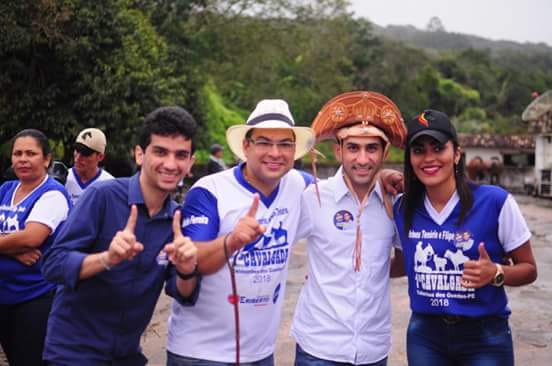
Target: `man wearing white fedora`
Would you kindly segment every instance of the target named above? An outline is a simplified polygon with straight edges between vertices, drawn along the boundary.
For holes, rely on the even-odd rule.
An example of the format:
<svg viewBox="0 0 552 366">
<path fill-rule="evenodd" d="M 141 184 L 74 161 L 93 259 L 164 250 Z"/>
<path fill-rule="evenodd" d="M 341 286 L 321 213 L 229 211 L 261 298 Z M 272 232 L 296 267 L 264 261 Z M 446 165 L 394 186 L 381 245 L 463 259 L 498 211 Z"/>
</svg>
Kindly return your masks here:
<svg viewBox="0 0 552 366">
<path fill-rule="evenodd" d="M 292 169 L 294 161 L 307 153 L 313 147 L 314 135 L 310 128 L 296 126 L 286 101 L 281 100 L 261 100 L 244 124 L 232 126 L 227 131 L 227 140 L 230 150 L 244 162 L 234 168 L 202 178 L 188 192 L 183 210 L 184 235 L 189 236 L 198 246 L 199 271 L 203 276 L 196 306 L 185 308 L 174 302 L 169 322 L 168 353 L 167 366 L 195 365 L 224 365 L 235 364 L 261 366 L 274 365 L 273 356 L 284 296 L 291 245 L 295 242 L 299 223 L 301 194 L 312 178 Z"/>
</svg>

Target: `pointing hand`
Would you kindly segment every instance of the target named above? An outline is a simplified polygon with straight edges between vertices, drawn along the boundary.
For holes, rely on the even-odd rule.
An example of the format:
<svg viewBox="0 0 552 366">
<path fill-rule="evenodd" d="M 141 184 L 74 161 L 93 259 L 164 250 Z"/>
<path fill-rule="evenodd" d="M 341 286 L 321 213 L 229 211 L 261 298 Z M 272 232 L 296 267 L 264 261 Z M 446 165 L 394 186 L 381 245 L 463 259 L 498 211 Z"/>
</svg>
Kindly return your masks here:
<svg viewBox="0 0 552 366">
<path fill-rule="evenodd" d="M 183 235 L 181 227 L 181 211 L 177 210 L 174 215 L 172 229 L 173 227 L 173 241 L 165 246 L 164 251 L 168 254 L 169 259 L 180 273 L 189 273 L 193 272 L 197 263 L 197 248 L 190 238 Z"/>
<path fill-rule="evenodd" d="M 122 230 L 118 231 L 112 240 L 108 249 L 106 261 L 110 266 L 114 266 L 125 260 L 131 260 L 139 253 L 143 250 L 143 245 L 137 241 L 134 233 L 135 231 L 138 214 L 137 206 L 132 205 L 126 226 Z"/>
<path fill-rule="evenodd" d="M 265 230 L 264 226 L 260 225 L 256 219 L 256 215 L 260 202 L 259 194 L 255 194 L 251 205 L 245 216 L 240 219 L 234 229 L 230 234 L 228 238 L 228 243 L 230 251 L 235 251 L 240 249 L 247 244 L 256 240 L 258 236 L 263 234 Z"/>
</svg>

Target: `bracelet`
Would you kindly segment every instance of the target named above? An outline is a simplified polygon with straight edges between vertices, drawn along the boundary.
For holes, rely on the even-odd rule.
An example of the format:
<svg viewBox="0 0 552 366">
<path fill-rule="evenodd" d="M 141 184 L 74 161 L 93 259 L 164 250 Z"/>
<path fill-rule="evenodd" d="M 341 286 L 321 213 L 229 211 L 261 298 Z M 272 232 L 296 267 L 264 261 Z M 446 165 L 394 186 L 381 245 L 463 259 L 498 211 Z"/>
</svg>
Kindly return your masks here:
<svg viewBox="0 0 552 366">
<path fill-rule="evenodd" d="M 188 273 L 182 273 L 177 270 L 176 271 L 177 276 L 183 280 L 189 280 L 195 277 L 199 274 L 198 268 L 198 264 L 196 261 L 194 268 L 192 272 Z"/>
<path fill-rule="evenodd" d="M 99 260 L 100 262 L 104 268 L 104 269 L 108 271 L 112 269 L 112 266 L 110 266 L 107 260 L 104 256 L 104 254 L 107 254 L 107 252 L 103 252 L 99 254 Z"/>
</svg>

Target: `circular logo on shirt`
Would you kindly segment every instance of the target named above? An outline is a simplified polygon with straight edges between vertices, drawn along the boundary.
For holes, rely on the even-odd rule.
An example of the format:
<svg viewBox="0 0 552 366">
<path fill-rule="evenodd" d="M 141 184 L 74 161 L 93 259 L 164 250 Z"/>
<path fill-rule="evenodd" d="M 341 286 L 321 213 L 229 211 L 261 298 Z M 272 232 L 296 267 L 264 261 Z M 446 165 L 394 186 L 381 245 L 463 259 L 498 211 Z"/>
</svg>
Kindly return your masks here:
<svg viewBox="0 0 552 366">
<path fill-rule="evenodd" d="M 281 286 L 282 285 L 278 284 L 275 289 L 273 295 L 272 300 L 274 305 L 276 303 L 278 299 Z"/>
<path fill-rule="evenodd" d="M 354 220 L 352 213 L 346 210 L 340 210 L 334 214 L 333 221 L 335 227 L 340 230 L 344 230 L 351 226 Z"/>
<path fill-rule="evenodd" d="M 457 232 L 455 236 L 455 245 L 457 249 L 461 249 L 464 253 L 465 252 L 472 248 L 473 244 L 474 244 L 474 240 L 471 233 L 468 231 L 460 231 L 462 232 Z"/>
</svg>

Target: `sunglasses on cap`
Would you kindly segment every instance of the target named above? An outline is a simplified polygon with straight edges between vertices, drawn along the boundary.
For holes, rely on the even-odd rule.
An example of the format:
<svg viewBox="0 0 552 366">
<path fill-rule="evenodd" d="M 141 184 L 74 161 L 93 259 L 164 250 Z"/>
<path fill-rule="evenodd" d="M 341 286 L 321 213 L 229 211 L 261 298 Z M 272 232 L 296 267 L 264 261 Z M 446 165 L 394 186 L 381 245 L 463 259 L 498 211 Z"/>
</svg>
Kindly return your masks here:
<svg viewBox="0 0 552 366">
<path fill-rule="evenodd" d="M 87 157 L 97 152 L 82 144 L 75 144 L 73 149 L 81 155 Z"/>
</svg>

